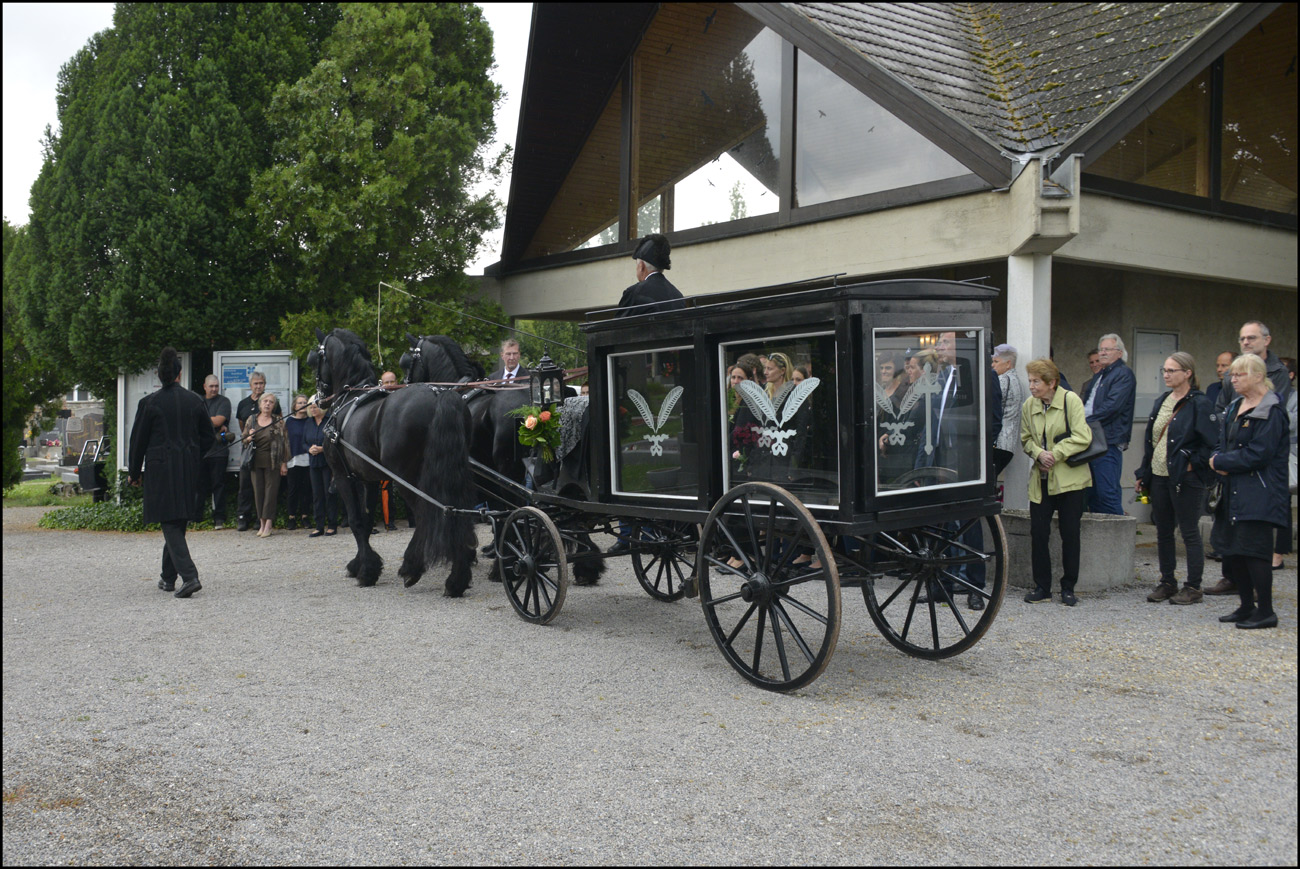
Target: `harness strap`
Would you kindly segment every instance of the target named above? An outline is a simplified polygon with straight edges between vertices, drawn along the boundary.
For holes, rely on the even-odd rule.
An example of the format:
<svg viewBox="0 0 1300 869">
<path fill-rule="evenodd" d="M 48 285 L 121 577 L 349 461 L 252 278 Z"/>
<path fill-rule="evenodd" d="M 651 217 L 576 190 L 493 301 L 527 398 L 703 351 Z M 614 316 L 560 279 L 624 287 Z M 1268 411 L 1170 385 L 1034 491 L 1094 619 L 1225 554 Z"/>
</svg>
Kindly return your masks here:
<svg viewBox="0 0 1300 869">
<path fill-rule="evenodd" d="M 336 432 L 333 440 L 350 451 L 381 472 L 389 479 L 404 486 L 408 491 L 413 492 L 418 496 L 446 513 L 454 512 L 456 508 L 443 504 L 425 493 L 418 488 L 372 459 L 357 448 L 344 440 Z"/>
</svg>

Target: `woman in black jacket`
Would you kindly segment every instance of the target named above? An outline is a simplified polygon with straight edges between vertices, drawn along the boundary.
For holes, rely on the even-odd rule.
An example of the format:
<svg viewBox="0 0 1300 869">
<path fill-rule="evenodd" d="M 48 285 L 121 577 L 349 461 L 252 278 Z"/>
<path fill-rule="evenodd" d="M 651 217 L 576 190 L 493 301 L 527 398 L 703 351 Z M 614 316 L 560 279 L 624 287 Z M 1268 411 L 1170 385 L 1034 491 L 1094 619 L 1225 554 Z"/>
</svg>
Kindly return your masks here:
<svg viewBox="0 0 1300 869">
<path fill-rule="evenodd" d="M 1221 622 L 1235 622 L 1239 629 L 1275 628 L 1278 620 L 1272 606 L 1272 558 L 1274 527 L 1285 527 L 1289 501 L 1287 459 L 1289 448 L 1289 424 L 1287 414 L 1267 378 L 1264 360 L 1247 352 L 1233 361 L 1229 372 L 1237 395 L 1222 415 L 1219 450 L 1210 458 L 1210 468 L 1225 478 L 1212 537 L 1217 550 L 1223 554 L 1225 578 L 1234 583 L 1242 603 L 1236 611 L 1220 618 Z"/>
<path fill-rule="evenodd" d="M 1192 355 L 1177 351 L 1165 361 L 1162 374 L 1168 390 L 1156 400 L 1149 418 L 1142 462 L 1136 473 L 1136 490 L 1148 494 L 1157 535 L 1160 582 L 1146 600 L 1153 602 L 1168 601 L 1182 605 L 1199 603 L 1203 596 L 1201 586 L 1204 567 L 1204 552 L 1198 525 L 1207 485 L 1214 476 L 1207 463 L 1218 443 L 1219 430 L 1213 408 L 1197 384 Z M 1184 587 L 1179 592 L 1175 575 L 1176 555 L 1174 532 L 1175 523 L 1181 532 L 1187 554 L 1187 575 Z"/>
</svg>

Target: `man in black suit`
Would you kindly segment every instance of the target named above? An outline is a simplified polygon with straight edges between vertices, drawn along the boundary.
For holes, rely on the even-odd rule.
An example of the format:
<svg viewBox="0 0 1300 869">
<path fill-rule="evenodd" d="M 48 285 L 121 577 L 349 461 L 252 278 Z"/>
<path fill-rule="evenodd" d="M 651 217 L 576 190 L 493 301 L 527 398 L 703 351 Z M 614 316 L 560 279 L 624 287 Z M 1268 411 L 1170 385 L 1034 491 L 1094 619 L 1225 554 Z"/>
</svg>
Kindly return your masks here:
<svg viewBox="0 0 1300 869">
<path fill-rule="evenodd" d="M 670 245 L 666 237 L 660 234 L 649 234 L 636 247 L 633 254 L 638 282 L 625 290 L 620 300 L 618 317 L 623 317 L 684 308 L 683 295 L 662 273 L 671 267 Z"/>
<path fill-rule="evenodd" d="M 143 522 L 160 524 L 164 538 L 161 575 L 157 588 L 187 599 L 201 588 L 196 567 L 190 555 L 185 538 L 187 522 L 200 518 L 202 512 L 196 495 L 202 470 L 202 458 L 214 444 L 213 426 L 202 399 L 180 385 L 181 363 L 176 351 L 169 346 L 162 351 L 157 371 L 162 388 L 140 399 L 129 441 L 128 482 L 133 486 L 143 485 Z M 175 591 L 175 583 L 178 576 L 184 581 L 182 587 Z"/>
<path fill-rule="evenodd" d="M 520 364 L 521 354 L 519 340 L 512 338 L 507 338 L 502 343 L 500 353 L 502 367 L 492 373 L 489 379 L 513 381 L 517 379 L 527 381 L 530 374 L 530 369 Z"/>
</svg>

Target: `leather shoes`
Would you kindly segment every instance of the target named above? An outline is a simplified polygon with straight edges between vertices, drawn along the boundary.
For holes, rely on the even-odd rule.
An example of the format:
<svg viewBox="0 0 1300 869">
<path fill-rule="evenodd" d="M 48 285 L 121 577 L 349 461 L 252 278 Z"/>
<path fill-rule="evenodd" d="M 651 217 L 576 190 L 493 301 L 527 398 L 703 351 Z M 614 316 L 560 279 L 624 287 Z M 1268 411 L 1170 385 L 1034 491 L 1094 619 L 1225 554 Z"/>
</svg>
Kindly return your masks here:
<svg viewBox="0 0 1300 869">
<path fill-rule="evenodd" d="M 187 598 L 202 588 L 201 584 L 197 578 L 191 580 L 187 580 L 178 591 L 175 592 L 175 597 L 182 598 Z"/>
<path fill-rule="evenodd" d="M 166 592 L 171 592 L 175 590 L 175 580 L 160 579 L 157 585 L 158 588 Z"/>
<path fill-rule="evenodd" d="M 620 555 L 628 553 L 630 550 L 630 544 L 625 540 L 620 539 L 604 553 L 607 555 Z"/>
<path fill-rule="evenodd" d="M 1241 607 L 1228 614 L 1219 617 L 1218 621 L 1222 623 L 1229 623 L 1240 622 L 1250 618 L 1254 611 L 1254 607 Z"/>
<path fill-rule="evenodd" d="M 249 524 L 246 520 L 241 518 L 237 523 L 237 531 L 242 532 L 249 530 Z"/>
<path fill-rule="evenodd" d="M 1237 592 L 1236 585 L 1225 578 L 1211 588 L 1203 589 L 1204 595 L 1235 595 Z"/>
<path fill-rule="evenodd" d="M 307 535 L 312 538 L 323 536 L 325 532 L 323 529 L 318 529 Z"/>
<path fill-rule="evenodd" d="M 975 611 L 981 611 L 985 609 L 985 603 L 982 595 L 972 592 L 968 596 L 968 609 Z"/>
<path fill-rule="evenodd" d="M 1251 629 L 1273 628 L 1277 626 L 1278 620 L 1275 613 L 1271 613 L 1261 616 L 1257 616 L 1253 615 L 1249 618 L 1237 622 L 1235 626 L 1239 629 L 1253 630 Z"/>
</svg>

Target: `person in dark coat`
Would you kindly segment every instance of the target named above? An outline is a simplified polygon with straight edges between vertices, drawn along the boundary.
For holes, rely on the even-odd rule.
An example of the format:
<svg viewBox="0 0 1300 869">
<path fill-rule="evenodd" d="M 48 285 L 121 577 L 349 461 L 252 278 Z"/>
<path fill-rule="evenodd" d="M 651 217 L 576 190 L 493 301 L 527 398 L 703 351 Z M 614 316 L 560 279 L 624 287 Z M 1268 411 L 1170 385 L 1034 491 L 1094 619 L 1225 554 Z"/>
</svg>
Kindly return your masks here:
<svg viewBox="0 0 1300 869">
<path fill-rule="evenodd" d="M 670 245 L 666 237 L 660 234 L 646 235 L 633 252 L 638 282 L 625 290 L 619 303 L 619 317 L 679 309 L 684 308 L 683 295 L 662 273 L 671 267 Z"/>
<path fill-rule="evenodd" d="M 1151 602 L 1167 601 L 1176 605 L 1196 604 L 1203 599 L 1202 583 L 1204 558 L 1199 522 L 1206 496 L 1206 489 L 1214 475 L 1208 465 L 1209 457 L 1218 445 L 1219 433 L 1218 418 L 1208 398 L 1198 389 L 1193 356 L 1180 350 L 1166 359 L 1162 372 L 1164 383 L 1169 389 L 1155 400 L 1148 422 L 1142 462 L 1136 471 L 1135 490 L 1148 493 L 1156 532 L 1160 582 L 1146 599 Z M 1175 525 L 1180 529 L 1185 546 L 1187 567 L 1185 586 L 1179 591 L 1175 575 L 1176 562 Z"/>
<path fill-rule="evenodd" d="M 196 567 L 190 555 L 185 537 L 188 521 L 201 517 L 201 507 L 197 497 L 202 459 L 214 442 L 213 428 L 202 399 L 180 385 L 181 363 L 175 349 L 168 347 L 162 351 L 157 371 L 162 388 L 140 400 L 130 436 L 128 479 L 132 486 L 143 485 L 143 522 L 161 524 L 164 537 L 161 577 L 158 586 L 162 591 L 173 591 L 178 574 L 183 580 L 183 586 L 175 593 L 175 597 L 188 598 L 201 588 Z"/>
<path fill-rule="evenodd" d="M 1230 371 L 1236 396 L 1220 420 L 1219 450 L 1209 459 L 1210 468 L 1224 477 L 1224 490 L 1217 506 L 1212 534 L 1217 550 L 1222 554 L 1225 578 L 1235 586 L 1241 602 L 1237 610 L 1219 619 L 1243 629 L 1276 628 L 1278 621 L 1273 608 L 1271 564 L 1275 527 L 1285 527 L 1290 507 L 1288 485 L 1289 419 L 1280 399 L 1266 376 L 1266 360 L 1249 352 L 1233 361 Z"/>
<path fill-rule="evenodd" d="M 1094 377 L 1085 406 L 1086 420 L 1100 422 L 1108 445 L 1107 451 L 1090 462 L 1094 485 L 1088 495 L 1090 513 L 1124 515 L 1121 497 L 1121 478 L 1122 454 L 1130 443 L 1136 396 L 1136 378 L 1131 368 L 1126 365 L 1127 353 L 1122 340 L 1116 333 L 1108 333 L 1100 338 L 1097 348 L 1103 367 Z"/>
</svg>

